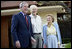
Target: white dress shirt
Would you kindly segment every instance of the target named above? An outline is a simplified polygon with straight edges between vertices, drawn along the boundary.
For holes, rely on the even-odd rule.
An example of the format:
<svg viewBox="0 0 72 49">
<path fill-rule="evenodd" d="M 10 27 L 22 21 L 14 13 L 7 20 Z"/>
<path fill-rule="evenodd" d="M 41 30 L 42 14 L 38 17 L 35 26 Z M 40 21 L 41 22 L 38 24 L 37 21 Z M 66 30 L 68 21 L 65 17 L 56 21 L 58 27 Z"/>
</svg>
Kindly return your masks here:
<svg viewBox="0 0 72 49">
<path fill-rule="evenodd" d="M 33 33 L 42 33 L 42 21 L 40 16 L 36 15 L 36 17 L 31 14 L 30 17 L 31 17 L 31 21 L 33 30 Z"/>
</svg>

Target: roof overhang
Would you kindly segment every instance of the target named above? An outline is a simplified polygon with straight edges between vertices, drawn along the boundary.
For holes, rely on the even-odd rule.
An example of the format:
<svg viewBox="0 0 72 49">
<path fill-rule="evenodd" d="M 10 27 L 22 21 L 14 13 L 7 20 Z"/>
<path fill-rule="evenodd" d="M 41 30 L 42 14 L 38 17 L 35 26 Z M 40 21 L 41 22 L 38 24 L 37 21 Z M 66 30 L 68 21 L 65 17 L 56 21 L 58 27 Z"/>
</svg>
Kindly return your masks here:
<svg viewBox="0 0 72 49">
<path fill-rule="evenodd" d="M 62 6 L 45 6 L 43 7 L 38 7 L 38 12 L 55 12 L 60 13 L 64 13 L 66 11 L 64 11 Z M 2 16 L 12 15 L 17 13 L 22 10 L 18 9 L 9 9 L 7 10 L 1 10 L 1 16 Z M 28 8 L 29 10 L 31 9 L 29 8 Z"/>
</svg>

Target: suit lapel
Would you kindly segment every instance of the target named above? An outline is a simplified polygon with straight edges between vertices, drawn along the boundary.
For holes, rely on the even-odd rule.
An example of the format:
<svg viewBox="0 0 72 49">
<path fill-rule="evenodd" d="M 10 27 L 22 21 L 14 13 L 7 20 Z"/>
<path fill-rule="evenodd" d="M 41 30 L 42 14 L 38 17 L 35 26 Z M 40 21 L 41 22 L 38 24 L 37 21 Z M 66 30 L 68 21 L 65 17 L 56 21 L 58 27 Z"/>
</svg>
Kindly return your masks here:
<svg viewBox="0 0 72 49">
<path fill-rule="evenodd" d="M 24 23 L 22 24 L 26 25 L 27 28 L 27 23 L 22 13 L 20 13 L 20 16 L 23 22 L 24 20 Z M 25 16 L 27 16 L 28 24 L 29 24 L 30 24 L 30 20 L 28 15 Z M 30 25 L 29 25 L 29 29 L 30 29 Z"/>
<path fill-rule="evenodd" d="M 22 13 L 20 13 L 20 16 L 22 20 L 24 22 L 23 25 L 24 23 L 27 27 L 26 21 Z"/>
</svg>

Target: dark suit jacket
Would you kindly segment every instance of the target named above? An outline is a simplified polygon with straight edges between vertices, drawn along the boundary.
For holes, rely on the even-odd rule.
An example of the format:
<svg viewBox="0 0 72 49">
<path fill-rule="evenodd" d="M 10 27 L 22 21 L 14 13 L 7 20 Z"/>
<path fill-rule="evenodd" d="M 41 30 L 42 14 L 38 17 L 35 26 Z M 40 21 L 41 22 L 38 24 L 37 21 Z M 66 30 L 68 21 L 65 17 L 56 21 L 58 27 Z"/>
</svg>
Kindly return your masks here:
<svg viewBox="0 0 72 49">
<path fill-rule="evenodd" d="M 26 15 L 28 19 L 29 29 L 30 30 L 28 30 L 26 21 L 22 13 L 21 12 L 17 13 L 19 14 L 13 15 L 11 25 L 11 31 L 14 43 L 14 47 L 15 46 L 15 42 L 18 40 L 19 40 L 22 48 L 26 48 L 27 47 L 31 44 L 31 36 L 33 36 L 32 26 L 31 21 L 31 20 L 30 16 Z"/>
</svg>

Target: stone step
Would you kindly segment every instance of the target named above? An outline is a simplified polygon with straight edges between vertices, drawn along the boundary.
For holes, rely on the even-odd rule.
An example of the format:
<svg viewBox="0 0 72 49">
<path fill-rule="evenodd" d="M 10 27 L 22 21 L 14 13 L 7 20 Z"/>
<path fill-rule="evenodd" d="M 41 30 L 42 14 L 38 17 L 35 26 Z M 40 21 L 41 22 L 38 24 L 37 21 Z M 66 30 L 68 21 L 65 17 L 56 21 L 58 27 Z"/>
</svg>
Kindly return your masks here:
<svg viewBox="0 0 72 49">
<path fill-rule="evenodd" d="M 61 48 L 65 48 L 65 45 L 67 44 L 61 44 Z"/>
</svg>

